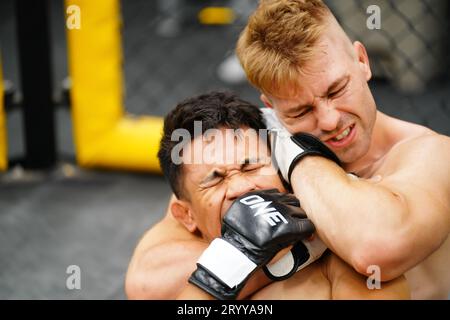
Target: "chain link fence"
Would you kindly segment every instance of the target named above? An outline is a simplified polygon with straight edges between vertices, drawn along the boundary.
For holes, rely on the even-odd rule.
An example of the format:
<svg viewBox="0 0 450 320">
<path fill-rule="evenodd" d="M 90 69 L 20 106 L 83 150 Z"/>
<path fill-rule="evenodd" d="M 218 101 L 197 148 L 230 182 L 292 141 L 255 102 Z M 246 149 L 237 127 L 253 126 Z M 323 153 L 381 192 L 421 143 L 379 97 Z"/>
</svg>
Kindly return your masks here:
<svg viewBox="0 0 450 320">
<path fill-rule="evenodd" d="M 215 1 L 171 0 L 163 6 L 158 1 L 121 1 L 124 22 L 123 37 L 125 57 L 126 107 L 131 113 L 149 113 L 163 116 L 180 100 L 191 95 L 215 89 L 231 89 L 254 103 L 259 103 L 259 94 L 245 80 L 233 55 L 235 43 L 249 15 L 257 5 L 257 1 Z M 364 43 L 368 51 L 375 80 L 371 85 L 382 111 L 416 122 L 430 125 L 441 132 L 450 133 L 450 114 L 448 101 L 449 65 L 447 61 L 449 39 L 448 22 L 450 6 L 446 0 L 324 0 L 328 5 L 352 40 L 358 40 Z M 204 8 L 211 5 L 232 7 L 237 17 L 234 23 L 225 25 L 203 25 L 198 22 L 198 13 Z M 379 10 L 380 29 L 369 29 L 367 23 L 373 16 L 374 4 Z M 435 115 L 436 119 L 424 119 L 430 112 Z M 420 109 L 426 105 L 425 113 Z"/>
<path fill-rule="evenodd" d="M 226 89 L 235 91 L 242 96 L 250 100 L 257 100 L 258 94 L 245 82 L 245 78 L 241 77 L 232 83 L 222 81 L 219 71 L 222 63 L 232 56 L 238 35 L 245 23 L 246 15 L 254 6 L 247 8 L 240 16 L 245 18 L 237 19 L 235 23 L 226 25 L 203 25 L 198 22 L 198 13 L 207 5 L 230 5 L 230 1 L 206 1 L 172 0 L 164 5 L 159 6 L 159 1 L 122 1 L 122 13 L 124 21 L 123 37 L 126 89 L 126 108 L 134 113 L 150 113 L 163 116 L 180 100 L 189 96 L 210 90 L 221 89 Z"/>
<path fill-rule="evenodd" d="M 364 43 L 371 59 L 374 76 L 389 79 L 395 87 L 405 92 L 424 91 L 429 83 L 438 80 L 448 72 L 448 65 L 446 57 L 448 53 L 448 33 L 449 3 L 445 0 L 328 0 L 328 4 L 349 36 L 354 40 L 358 40 Z M 379 27 L 370 29 L 370 23 L 379 18 Z"/>
<path fill-rule="evenodd" d="M 246 82 L 233 53 L 236 41 L 249 15 L 257 5 L 258 0 L 161 0 L 153 1 L 139 0 L 127 1 L 121 0 L 121 6 L 123 22 L 122 37 L 124 54 L 125 106 L 130 113 L 164 116 L 180 100 L 192 95 L 215 89 L 226 89 L 234 91 L 246 99 L 259 104 L 259 93 Z M 450 136 L 450 88 L 448 59 L 450 38 L 449 26 L 450 6 L 447 0 L 325 0 L 345 30 L 353 40 L 360 40 L 367 47 L 375 80 L 370 83 L 379 108 L 386 113 L 429 126 Z M 54 79 L 56 91 L 61 91 L 61 82 L 67 75 L 63 1 L 52 1 L 52 21 Z M 5 12 L 12 12 L 12 0 L 7 0 L 2 4 L 3 12 L 1 26 L 4 72 L 5 79 L 13 80 L 17 88 L 15 96 L 20 97 L 20 88 L 16 70 L 16 55 L 13 23 L 14 17 Z M 202 9 L 211 6 L 225 6 L 233 9 L 236 18 L 233 23 L 222 25 L 200 25 L 198 16 Z M 380 29 L 369 30 L 367 22 L 372 13 L 367 9 L 374 5 L 380 9 Z M 9 121 L 10 126 L 21 121 Z M 65 145 L 71 139 L 64 139 Z"/>
</svg>

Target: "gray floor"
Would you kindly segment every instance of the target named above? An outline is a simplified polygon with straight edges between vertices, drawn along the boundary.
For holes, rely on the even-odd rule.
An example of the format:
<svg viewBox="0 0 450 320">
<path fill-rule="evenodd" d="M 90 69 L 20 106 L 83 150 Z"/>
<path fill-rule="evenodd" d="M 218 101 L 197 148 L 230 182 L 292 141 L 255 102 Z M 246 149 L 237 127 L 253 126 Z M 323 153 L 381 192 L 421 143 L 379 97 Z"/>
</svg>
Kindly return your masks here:
<svg viewBox="0 0 450 320">
<path fill-rule="evenodd" d="M 70 111 L 63 107 L 55 111 L 59 155 L 61 160 L 56 168 L 48 172 L 30 172 L 14 166 L 9 172 L 0 175 L 0 299 L 73 299 L 125 299 L 123 288 L 124 275 L 133 249 L 140 236 L 164 214 L 170 193 L 168 185 L 161 177 L 148 174 L 137 174 L 79 169 L 75 166 Z M 178 101 L 190 95 L 212 89 L 225 88 L 232 90 L 258 104 L 258 94 L 247 84 L 229 86 L 221 82 L 215 75 L 216 67 L 232 49 L 240 26 L 224 27 L 202 27 L 192 23 L 183 26 L 182 31 L 170 38 L 157 35 L 154 30 L 161 19 L 155 16 L 155 1 L 122 1 L 124 21 L 124 45 L 126 92 L 125 103 L 127 111 L 137 114 L 151 114 L 163 116 Z M 384 82 L 374 81 L 371 85 L 380 110 L 397 117 L 428 126 L 443 134 L 450 135 L 450 84 L 447 78 L 429 87 L 426 93 L 407 96 L 397 92 Z M 2 0 L 0 4 L 0 35 L 5 78 L 12 80 L 18 86 L 17 67 L 12 10 L 13 0 Z M 66 75 L 63 11 L 61 1 L 52 1 L 52 20 L 54 75 L 55 95 L 60 90 L 62 81 Z M 9 155 L 11 159 L 24 156 L 21 110 L 12 110 L 7 116 Z M 67 290 L 66 285 L 66 270 L 69 265 L 78 265 L 81 270 L 81 290 Z"/>
<path fill-rule="evenodd" d="M 134 247 L 138 239 L 164 212 L 169 196 L 169 189 L 161 177 L 104 172 L 81 171 L 76 168 L 74 174 L 66 174 L 73 170 L 66 165 L 46 174 L 38 173 L 26 173 L 21 177 L 14 178 L 11 172 L 0 184 L 0 298 L 33 299 L 120 299 L 125 298 L 123 286 L 125 272 Z M 70 290 L 66 289 L 67 268 L 70 264 L 80 266 L 81 282 L 81 290 Z"/>
</svg>

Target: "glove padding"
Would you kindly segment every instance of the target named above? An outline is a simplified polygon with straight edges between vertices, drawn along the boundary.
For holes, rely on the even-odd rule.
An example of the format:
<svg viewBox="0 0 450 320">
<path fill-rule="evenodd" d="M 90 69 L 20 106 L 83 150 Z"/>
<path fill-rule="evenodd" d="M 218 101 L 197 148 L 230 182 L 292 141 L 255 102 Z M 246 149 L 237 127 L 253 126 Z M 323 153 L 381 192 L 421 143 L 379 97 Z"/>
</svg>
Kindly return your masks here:
<svg viewBox="0 0 450 320">
<path fill-rule="evenodd" d="M 189 282 L 199 287 L 218 299 L 235 299 L 251 274 L 271 260 L 279 251 L 300 240 L 309 238 L 315 230 L 314 226 L 300 207 L 299 202 L 293 195 L 283 194 L 274 189 L 273 190 L 257 191 L 248 193 L 234 201 L 223 220 L 222 229 L 222 237 L 214 240 L 204 252 L 197 262 L 197 270 L 191 275 Z"/>
<path fill-rule="evenodd" d="M 271 135 L 270 139 L 273 162 L 274 162 L 280 171 L 284 179 L 289 183 L 292 172 L 298 162 L 304 157 L 308 155 L 315 155 L 324 157 L 329 159 L 340 165 L 340 161 L 336 155 L 323 143 L 313 135 L 305 133 L 300 133 L 293 135 L 290 134 L 279 121 L 273 111 L 273 110 L 264 107 L 263 112 L 266 122 L 267 127 Z"/>
<path fill-rule="evenodd" d="M 290 251 L 276 262 L 263 267 L 265 274 L 271 279 L 275 281 L 281 281 L 291 277 L 294 273 L 303 269 L 320 258 L 327 248 L 317 235 L 311 240 L 302 240 L 296 243 Z"/>
</svg>

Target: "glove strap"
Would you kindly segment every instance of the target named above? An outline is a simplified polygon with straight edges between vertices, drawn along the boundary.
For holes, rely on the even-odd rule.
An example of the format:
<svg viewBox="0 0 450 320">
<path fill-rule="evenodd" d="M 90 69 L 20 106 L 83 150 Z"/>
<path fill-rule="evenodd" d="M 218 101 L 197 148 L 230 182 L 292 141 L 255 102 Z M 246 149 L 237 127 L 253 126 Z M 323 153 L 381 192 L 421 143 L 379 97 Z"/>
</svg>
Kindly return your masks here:
<svg viewBox="0 0 450 320">
<path fill-rule="evenodd" d="M 264 266 L 263 269 L 264 272 L 269 279 L 276 281 L 281 281 L 286 279 L 290 277 L 299 270 L 301 265 L 305 265 L 310 258 L 308 250 L 302 241 L 298 241 L 291 250 L 276 262 L 272 264 Z"/>
<path fill-rule="evenodd" d="M 207 249 L 202 254 L 197 263 L 214 275 L 214 277 L 218 279 L 230 288 L 233 288 L 241 283 L 256 269 L 257 265 L 253 262 L 239 250 L 223 239 L 218 238 L 213 240 Z"/>
<path fill-rule="evenodd" d="M 297 163 L 304 157 L 308 155 L 315 155 L 324 157 L 334 162 L 341 167 L 341 162 L 334 152 L 330 149 L 316 137 L 310 134 L 304 133 L 300 133 L 293 136 L 291 136 L 291 140 L 299 147 L 301 151 L 297 155 L 291 162 L 287 176 L 289 184 L 290 182 L 291 174 Z"/>
<path fill-rule="evenodd" d="M 245 283 L 245 282 L 236 287 L 230 289 L 230 288 L 218 279 L 215 278 L 208 270 L 204 269 L 201 265 L 197 265 L 197 269 L 193 273 L 189 279 L 189 283 L 193 284 L 211 295 L 217 299 L 222 300 L 232 300 L 236 299 L 239 293 L 242 289 Z"/>
<path fill-rule="evenodd" d="M 270 265 L 264 266 L 263 269 L 267 277 L 275 281 L 282 281 L 292 276 L 295 272 L 299 271 L 320 258 L 327 248 L 323 242 L 317 236 L 312 241 L 298 241 L 290 251 L 278 261 Z"/>
</svg>

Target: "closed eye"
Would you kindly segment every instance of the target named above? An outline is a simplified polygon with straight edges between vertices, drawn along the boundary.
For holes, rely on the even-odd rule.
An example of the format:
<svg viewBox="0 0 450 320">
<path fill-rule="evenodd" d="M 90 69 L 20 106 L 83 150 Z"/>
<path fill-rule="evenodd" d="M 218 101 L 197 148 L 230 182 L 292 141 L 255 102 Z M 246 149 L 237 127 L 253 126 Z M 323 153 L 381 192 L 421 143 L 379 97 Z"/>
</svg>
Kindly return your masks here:
<svg viewBox="0 0 450 320">
<path fill-rule="evenodd" d="M 248 172 L 255 171 L 263 167 L 264 165 L 264 163 L 255 163 L 251 164 L 248 164 L 244 165 L 243 170 L 244 172 Z"/>
<path fill-rule="evenodd" d="M 301 112 L 291 118 L 297 118 L 295 119 L 301 118 L 311 111 L 312 111 L 313 107 L 312 106 L 304 108 Z"/>
<path fill-rule="evenodd" d="M 225 174 L 218 171 L 214 171 L 211 173 L 201 182 L 200 187 L 201 188 L 203 189 L 210 188 L 219 184 L 224 180 Z"/>
<path fill-rule="evenodd" d="M 347 80 L 347 82 L 343 84 L 340 88 L 328 94 L 328 97 L 331 98 L 335 98 L 340 96 L 345 90 L 347 86 L 348 82 Z"/>
<path fill-rule="evenodd" d="M 331 98 L 335 98 L 339 96 L 341 92 L 342 93 L 343 92 L 343 88 L 341 89 L 340 89 L 334 92 L 329 94 L 328 97 Z"/>
</svg>

